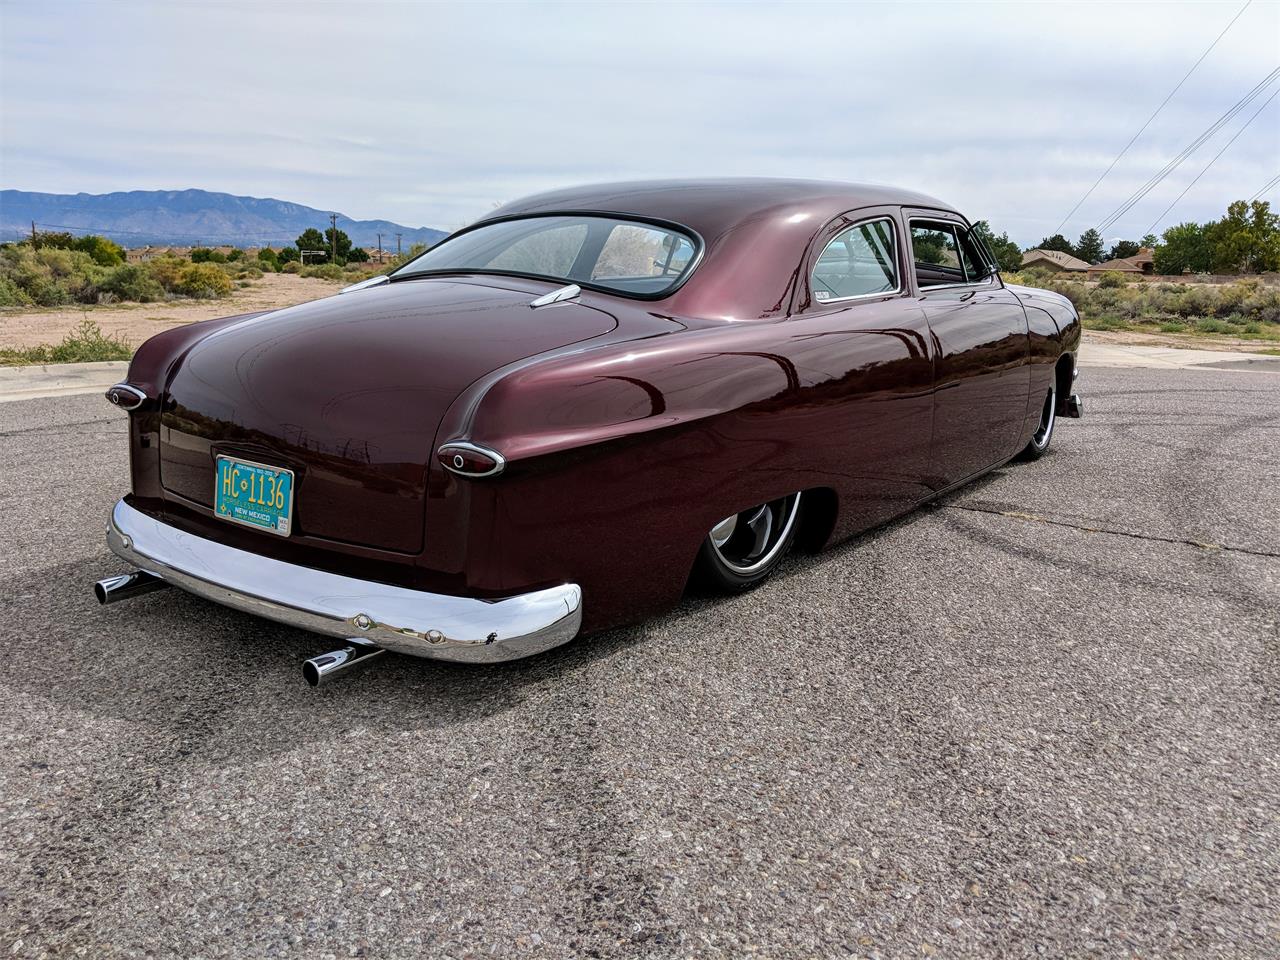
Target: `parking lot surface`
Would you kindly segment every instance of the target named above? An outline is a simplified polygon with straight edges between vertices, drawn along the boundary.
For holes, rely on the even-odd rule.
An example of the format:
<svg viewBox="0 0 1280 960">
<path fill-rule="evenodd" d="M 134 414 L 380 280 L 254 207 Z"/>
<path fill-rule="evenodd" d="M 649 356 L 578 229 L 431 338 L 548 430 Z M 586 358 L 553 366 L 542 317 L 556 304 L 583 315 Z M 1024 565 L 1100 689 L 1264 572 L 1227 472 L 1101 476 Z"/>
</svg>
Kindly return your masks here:
<svg viewBox="0 0 1280 960">
<path fill-rule="evenodd" d="M 939 504 L 818 556 L 794 556 L 773 581 L 738 599 L 691 598 L 662 619 L 582 640 L 534 660 L 478 669 L 386 656 L 362 673 L 317 691 L 302 684 L 298 663 L 333 644 L 170 590 L 104 608 L 92 598 L 91 581 L 126 569 L 103 545 L 105 515 L 127 483 L 124 418 L 96 396 L 0 403 L 4 669 L 0 671 L 0 944 L 6 955 L 240 957 L 1130 956 L 1277 957 L 1280 938 L 1280 374 L 1250 370 L 1083 369 L 1086 419 L 1061 422 L 1051 456 L 1002 469 Z"/>
</svg>

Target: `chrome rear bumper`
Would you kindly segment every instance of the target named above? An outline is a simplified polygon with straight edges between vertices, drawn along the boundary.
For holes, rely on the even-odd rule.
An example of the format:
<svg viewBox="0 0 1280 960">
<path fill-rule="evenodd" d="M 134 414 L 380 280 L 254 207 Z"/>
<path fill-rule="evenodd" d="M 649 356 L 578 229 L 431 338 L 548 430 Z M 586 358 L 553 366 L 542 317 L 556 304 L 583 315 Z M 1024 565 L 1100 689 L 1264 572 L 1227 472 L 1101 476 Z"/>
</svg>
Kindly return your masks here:
<svg viewBox="0 0 1280 960">
<path fill-rule="evenodd" d="M 178 530 L 120 501 L 114 507 L 106 535 L 110 549 L 123 559 L 179 588 L 233 608 L 328 636 L 359 639 L 395 652 L 450 661 L 497 662 L 533 655 L 570 641 L 580 630 L 583 595 L 575 583 L 493 601 L 436 594 L 352 578 L 272 559 Z"/>
</svg>

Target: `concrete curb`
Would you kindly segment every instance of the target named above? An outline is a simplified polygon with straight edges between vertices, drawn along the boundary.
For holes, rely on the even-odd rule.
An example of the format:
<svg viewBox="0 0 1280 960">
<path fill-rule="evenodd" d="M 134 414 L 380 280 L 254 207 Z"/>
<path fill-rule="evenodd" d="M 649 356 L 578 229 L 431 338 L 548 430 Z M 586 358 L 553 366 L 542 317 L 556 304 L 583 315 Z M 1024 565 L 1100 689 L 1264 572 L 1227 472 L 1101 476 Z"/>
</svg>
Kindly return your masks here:
<svg viewBox="0 0 1280 960">
<path fill-rule="evenodd" d="M 1079 366 L 1101 366 L 1158 369 L 1213 369 L 1275 371 L 1280 373 L 1280 358 L 1241 352 L 1194 350 L 1176 348 L 1096 343 L 1086 341 L 1081 347 L 1078 360 Z"/>
<path fill-rule="evenodd" d="M 99 362 L 0 367 L 0 402 L 104 392 L 108 387 L 127 377 L 128 361 Z"/>
</svg>

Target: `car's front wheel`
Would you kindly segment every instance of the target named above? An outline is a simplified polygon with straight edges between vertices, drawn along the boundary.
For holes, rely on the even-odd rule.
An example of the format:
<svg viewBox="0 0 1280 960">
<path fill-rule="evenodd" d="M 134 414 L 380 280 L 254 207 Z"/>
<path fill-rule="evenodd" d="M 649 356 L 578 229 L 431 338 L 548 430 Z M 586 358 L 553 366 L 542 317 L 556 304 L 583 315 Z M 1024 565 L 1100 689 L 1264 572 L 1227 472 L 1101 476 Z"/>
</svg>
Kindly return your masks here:
<svg viewBox="0 0 1280 960">
<path fill-rule="evenodd" d="M 778 565 L 795 538 L 801 497 L 799 492 L 724 518 L 713 527 L 705 539 L 699 552 L 698 565 L 703 580 L 713 587 L 729 592 L 737 592 L 751 588 L 766 578 Z"/>
<path fill-rule="evenodd" d="M 1057 402 L 1056 385 L 1050 385 L 1044 403 L 1040 422 L 1031 440 L 1021 454 L 1022 459 L 1030 461 L 1039 459 L 1049 448 L 1057 418 Z"/>
</svg>

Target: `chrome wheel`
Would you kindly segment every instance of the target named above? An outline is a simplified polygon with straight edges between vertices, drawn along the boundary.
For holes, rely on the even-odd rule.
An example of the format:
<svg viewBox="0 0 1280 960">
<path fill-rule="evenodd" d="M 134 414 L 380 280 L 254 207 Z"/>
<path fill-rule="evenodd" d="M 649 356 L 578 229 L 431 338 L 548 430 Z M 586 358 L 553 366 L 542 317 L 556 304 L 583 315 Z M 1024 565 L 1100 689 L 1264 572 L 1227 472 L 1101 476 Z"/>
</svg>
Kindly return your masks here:
<svg viewBox="0 0 1280 960">
<path fill-rule="evenodd" d="M 1032 438 L 1032 443 L 1037 450 L 1043 450 L 1047 447 L 1052 435 L 1056 420 L 1056 385 L 1050 387 L 1044 405 L 1040 424 Z"/>
<path fill-rule="evenodd" d="M 714 526 L 708 535 L 708 544 L 718 560 L 729 570 L 741 576 L 750 576 L 769 566 L 780 554 L 789 542 L 799 509 L 800 494 L 796 493 L 725 518 Z"/>
</svg>

